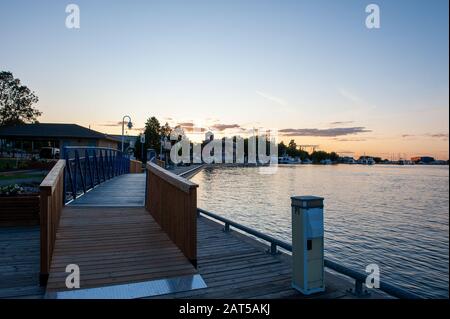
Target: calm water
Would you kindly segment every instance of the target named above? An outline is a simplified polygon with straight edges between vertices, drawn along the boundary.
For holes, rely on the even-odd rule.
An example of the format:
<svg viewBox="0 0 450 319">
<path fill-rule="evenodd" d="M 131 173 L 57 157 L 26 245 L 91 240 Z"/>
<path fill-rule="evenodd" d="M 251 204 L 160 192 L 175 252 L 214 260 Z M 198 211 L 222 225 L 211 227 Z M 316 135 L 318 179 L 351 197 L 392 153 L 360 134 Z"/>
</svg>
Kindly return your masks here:
<svg viewBox="0 0 450 319">
<path fill-rule="evenodd" d="M 317 195 L 325 198 L 325 243 L 326 257 L 364 272 L 365 266 L 372 263 L 380 265 L 381 280 L 387 280 L 425 297 L 448 297 L 449 259 L 449 168 L 425 166 L 371 166 L 349 165 L 327 166 L 295 165 L 291 166 L 280 166 L 274 175 L 259 174 L 258 168 L 206 168 L 191 179 L 200 185 L 198 192 L 198 206 L 287 241 L 291 242 L 291 224 L 290 195 Z"/>
</svg>

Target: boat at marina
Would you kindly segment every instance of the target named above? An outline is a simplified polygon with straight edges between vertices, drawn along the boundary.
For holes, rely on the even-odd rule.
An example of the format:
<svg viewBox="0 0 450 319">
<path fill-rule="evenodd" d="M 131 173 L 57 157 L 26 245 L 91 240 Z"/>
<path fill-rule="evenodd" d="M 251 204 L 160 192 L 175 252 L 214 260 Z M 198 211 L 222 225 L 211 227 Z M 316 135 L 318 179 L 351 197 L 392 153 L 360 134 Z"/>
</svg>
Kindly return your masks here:
<svg viewBox="0 0 450 319">
<path fill-rule="evenodd" d="M 358 162 L 359 164 L 368 165 L 373 165 L 375 164 L 375 160 L 371 157 L 362 157 Z"/>
<path fill-rule="evenodd" d="M 288 156 L 278 157 L 278 164 L 300 164 L 303 162 L 299 159 L 301 158 L 295 158 Z"/>
</svg>

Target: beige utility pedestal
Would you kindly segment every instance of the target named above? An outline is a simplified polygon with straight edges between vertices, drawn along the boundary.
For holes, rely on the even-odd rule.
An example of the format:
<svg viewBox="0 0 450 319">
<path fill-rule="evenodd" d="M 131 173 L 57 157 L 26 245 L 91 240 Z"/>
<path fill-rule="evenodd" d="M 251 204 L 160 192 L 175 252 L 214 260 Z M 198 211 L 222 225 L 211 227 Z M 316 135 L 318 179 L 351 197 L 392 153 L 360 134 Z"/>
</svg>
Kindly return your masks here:
<svg viewBox="0 0 450 319">
<path fill-rule="evenodd" d="M 292 217 L 292 244 L 293 272 L 292 287 L 297 290 L 306 295 L 325 291 L 324 278 L 324 229 L 323 206 L 323 198 L 312 196 L 295 196 L 291 197 Z"/>
</svg>

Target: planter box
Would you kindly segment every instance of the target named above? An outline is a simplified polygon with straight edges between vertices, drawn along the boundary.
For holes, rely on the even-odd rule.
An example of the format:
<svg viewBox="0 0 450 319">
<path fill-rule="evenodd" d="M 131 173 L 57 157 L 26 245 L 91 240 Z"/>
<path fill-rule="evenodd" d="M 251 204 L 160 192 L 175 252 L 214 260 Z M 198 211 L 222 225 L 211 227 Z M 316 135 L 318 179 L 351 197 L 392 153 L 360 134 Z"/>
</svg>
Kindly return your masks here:
<svg viewBox="0 0 450 319">
<path fill-rule="evenodd" d="M 39 219 L 40 221 L 39 213 L 40 199 L 39 194 L 33 194 L 31 195 L 4 196 L 0 196 L 0 226 L 24 226 L 39 225 Z"/>
<path fill-rule="evenodd" d="M 142 162 L 134 160 L 130 160 L 130 173 L 142 173 L 143 171 L 142 166 Z"/>
</svg>

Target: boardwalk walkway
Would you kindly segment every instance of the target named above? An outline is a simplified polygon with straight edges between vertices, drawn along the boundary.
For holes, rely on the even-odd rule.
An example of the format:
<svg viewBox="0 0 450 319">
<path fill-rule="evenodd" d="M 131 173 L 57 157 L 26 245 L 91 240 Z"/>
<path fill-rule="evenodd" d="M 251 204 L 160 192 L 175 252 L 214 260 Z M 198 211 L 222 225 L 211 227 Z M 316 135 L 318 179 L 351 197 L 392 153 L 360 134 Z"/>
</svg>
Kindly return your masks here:
<svg viewBox="0 0 450 319">
<path fill-rule="evenodd" d="M 39 226 L 31 226 L 26 227 L 0 227 L 0 298 L 41 298 L 46 290 L 39 286 L 39 238 L 40 234 L 39 230 Z"/>
<path fill-rule="evenodd" d="M 144 207 L 145 187 L 145 174 L 126 174 L 124 175 L 118 176 L 99 185 L 90 191 L 68 204 L 68 206 L 87 207 Z"/>
<path fill-rule="evenodd" d="M 325 270 L 326 292 L 310 296 L 304 296 L 291 288 L 292 259 L 290 255 L 284 254 L 272 255 L 267 253 L 268 246 L 235 230 L 228 233 L 222 231 L 224 226 L 203 216 L 198 218 L 198 270 L 208 287 L 203 289 L 163 295 L 156 298 L 210 298 L 217 299 L 228 298 L 232 299 L 263 298 L 275 299 L 279 298 L 300 299 L 343 299 L 356 298 L 347 290 L 353 286 L 352 282 L 338 274 Z M 373 292 L 365 298 L 389 298 L 389 296 L 381 292 Z"/>
<path fill-rule="evenodd" d="M 47 286 L 47 292 L 62 291 L 67 290 L 65 280 L 68 274 L 64 271 L 68 264 L 77 264 L 80 270 L 81 278 L 80 285 L 83 289 L 95 287 L 146 281 L 197 274 L 196 270 L 170 240 L 144 208 L 131 208 L 127 207 L 119 208 L 105 208 L 65 207 L 57 234 L 57 239 L 52 261 L 51 271 Z"/>
</svg>

